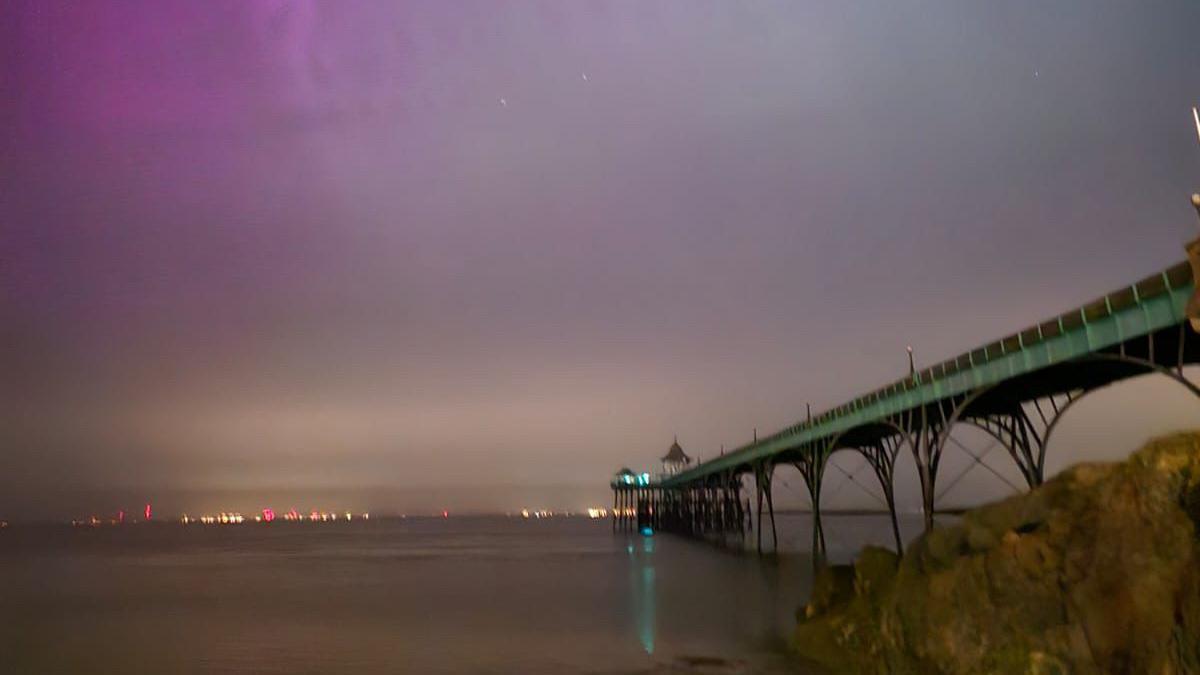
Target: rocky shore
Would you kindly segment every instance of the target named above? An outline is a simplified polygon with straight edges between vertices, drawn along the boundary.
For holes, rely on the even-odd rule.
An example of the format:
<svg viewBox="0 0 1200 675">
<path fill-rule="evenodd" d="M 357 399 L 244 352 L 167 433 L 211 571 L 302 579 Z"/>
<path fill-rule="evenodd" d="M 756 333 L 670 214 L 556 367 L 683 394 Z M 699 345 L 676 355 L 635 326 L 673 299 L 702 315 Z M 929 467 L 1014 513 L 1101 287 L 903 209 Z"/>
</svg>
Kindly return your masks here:
<svg viewBox="0 0 1200 675">
<path fill-rule="evenodd" d="M 793 645 L 801 656 L 836 673 L 945 674 L 1021 673 L 1036 674 L 1140 673 L 1159 675 L 1200 672 L 1200 436 L 1199 431 L 1155 439 L 1123 463 L 1079 465 L 1065 471 L 1035 491 L 967 512 L 960 525 L 935 529 L 912 544 L 902 558 L 884 549 L 866 548 L 853 566 L 827 568 L 818 578 L 810 603 L 802 610 Z"/>
</svg>

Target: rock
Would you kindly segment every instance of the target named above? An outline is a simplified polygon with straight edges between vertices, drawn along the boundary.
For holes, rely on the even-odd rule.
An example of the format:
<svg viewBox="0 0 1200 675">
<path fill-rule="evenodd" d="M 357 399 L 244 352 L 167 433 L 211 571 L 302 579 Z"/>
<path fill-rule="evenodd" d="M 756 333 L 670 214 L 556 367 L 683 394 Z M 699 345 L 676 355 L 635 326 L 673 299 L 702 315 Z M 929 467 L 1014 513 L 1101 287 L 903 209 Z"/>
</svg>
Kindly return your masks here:
<svg viewBox="0 0 1200 675">
<path fill-rule="evenodd" d="M 854 594 L 862 596 L 878 597 L 889 589 L 896 574 L 899 561 L 898 555 L 893 551 L 878 547 L 870 546 L 863 549 L 853 567 L 854 575 Z"/>
<path fill-rule="evenodd" d="M 839 673 L 1012 673 L 1033 674 L 1150 673 L 1161 674 L 1200 673 L 1200 466 L 1200 433 L 1186 433 L 1155 440 L 1123 463 L 1075 465 L 1034 491 L 967 512 L 958 526 L 938 528 L 918 539 L 901 559 L 883 549 L 865 548 L 852 570 L 835 568 L 823 573 L 794 636 L 794 647 L 802 656 Z"/>
<path fill-rule="evenodd" d="M 810 601 L 806 607 L 805 616 L 810 617 L 827 611 L 830 607 L 842 605 L 850 601 L 854 596 L 854 570 L 852 566 L 836 565 L 822 568 L 815 579 Z"/>
</svg>

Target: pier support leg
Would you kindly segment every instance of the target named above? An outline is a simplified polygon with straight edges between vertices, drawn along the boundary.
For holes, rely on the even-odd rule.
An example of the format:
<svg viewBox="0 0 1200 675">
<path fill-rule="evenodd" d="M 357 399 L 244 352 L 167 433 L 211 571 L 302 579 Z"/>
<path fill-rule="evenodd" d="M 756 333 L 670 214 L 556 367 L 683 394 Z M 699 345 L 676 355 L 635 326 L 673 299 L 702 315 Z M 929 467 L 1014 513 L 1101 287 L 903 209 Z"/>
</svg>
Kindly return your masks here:
<svg viewBox="0 0 1200 675">
<path fill-rule="evenodd" d="M 617 513 L 618 503 L 618 497 L 619 491 L 614 489 L 613 494 L 612 524 L 612 531 L 616 533 L 618 512 Z"/>
<path fill-rule="evenodd" d="M 772 543 L 772 552 L 777 554 L 778 550 L 777 534 L 773 506 L 773 501 L 770 480 L 771 480 L 769 472 L 764 486 L 769 514 L 771 523 Z"/>
<path fill-rule="evenodd" d="M 900 451 L 903 441 L 901 435 L 884 438 L 871 446 L 858 449 L 861 454 L 865 457 L 875 473 L 884 496 L 884 500 L 889 513 L 897 555 L 903 555 L 903 542 L 898 523 L 895 501 L 894 482 L 894 471 L 895 461 Z"/>
<path fill-rule="evenodd" d="M 942 450 L 944 434 L 940 433 L 942 427 L 932 425 L 926 410 L 922 409 L 919 415 L 920 425 L 911 434 L 911 446 L 919 478 L 922 496 L 922 507 L 925 532 L 931 532 L 934 526 L 936 477 Z"/>
<path fill-rule="evenodd" d="M 812 539 L 810 549 L 814 574 L 819 570 L 825 559 L 825 540 L 820 505 L 821 485 L 827 458 L 832 451 L 832 447 L 827 449 L 823 446 L 809 446 L 802 454 L 801 459 L 794 464 L 800 473 L 808 490 L 812 507 Z"/>
<path fill-rule="evenodd" d="M 773 499 L 771 491 L 771 483 L 773 471 L 773 466 L 768 463 L 764 462 L 755 467 L 758 504 L 758 520 L 757 524 L 758 530 L 758 552 L 762 554 L 763 515 L 762 510 L 763 502 L 765 497 L 771 525 L 773 552 L 778 550 L 777 537 L 773 506 Z"/>
<path fill-rule="evenodd" d="M 885 498 L 887 502 L 897 555 L 903 555 L 903 542 L 898 523 L 898 519 L 896 511 L 894 492 L 894 488 L 890 484 L 885 490 Z"/>
<path fill-rule="evenodd" d="M 762 552 L 762 526 L 763 488 L 763 482 L 762 477 L 763 471 L 761 466 L 756 466 L 754 470 L 755 472 L 757 506 L 757 517 L 755 522 L 755 526 L 757 539 L 757 550 L 760 555 Z"/>
</svg>

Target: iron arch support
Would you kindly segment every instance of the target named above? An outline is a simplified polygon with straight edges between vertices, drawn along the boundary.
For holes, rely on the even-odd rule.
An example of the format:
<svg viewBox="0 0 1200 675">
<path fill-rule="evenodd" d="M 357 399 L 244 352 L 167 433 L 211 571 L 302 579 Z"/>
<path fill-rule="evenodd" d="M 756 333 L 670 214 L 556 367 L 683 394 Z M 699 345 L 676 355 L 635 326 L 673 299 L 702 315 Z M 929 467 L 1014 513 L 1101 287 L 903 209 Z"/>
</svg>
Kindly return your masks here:
<svg viewBox="0 0 1200 675">
<path fill-rule="evenodd" d="M 754 471 L 756 483 L 757 507 L 757 550 L 761 554 L 763 549 L 762 544 L 763 529 L 762 524 L 762 511 L 765 498 L 771 524 L 773 551 L 777 552 L 778 546 L 771 488 L 771 483 L 774 469 L 774 465 L 765 459 L 754 466 Z"/>
<path fill-rule="evenodd" d="M 970 406 L 983 396 L 1004 387 L 1003 383 L 974 391 L 955 405 L 938 438 L 934 456 L 939 459 L 953 427 L 960 423 L 970 424 L 991 435 L 1008 451 L 1031 489 L 1044 483 L 1045 458 L 1049 439 L 1064 414 L 1077 402 L 1091 392 L 1108 387 L 1117 382 L 1148 374 L 1160 374 L 1180 384 L 1195 396 L 1200 399 L 1200 387 L 1183 375 L 1183 356 L 1173 368 L 1153 361 L 1123 354 L 1098 353 L 1085 357 L 1080 361 L 1120 363 L 1137 367 L 1140 373 L 1090 388 L 1075 387 L 1041 397 L 1015 402 L 1006 410 L 989 414 L 974 415 L 969 412 Z"/>
<path fill-rule="evenodd" d="M 792 463 L 800 474 L 808 490 L 812 507 L 811 511 L 812 519 L 812 536 L 811 551 L 815 570 L 824 562 L 826 550 L 826 542 L 821 519 L 820 503 L 821 481 L 829 454 L 817 446 L 809 445 L 801 450 L 799 459 Z"/>
<path fill-rule="evenodd" d="M 1101 361 L 1114 362 L 1137 366 L 1145 370 L 1144 374 L 1156 373 L 1163 375 L 1180 384 L 1198 398 L 1200 398 L 1200 385 L 1194 383 L 1183 374 L 1183 368 L 1188 364 L 1183 357 L 1182 345 L 1185 338 L 1181 335 L 1180 344 L 1180 352 L 1177 364 L 1169 367 L 1162 365 L 1150 360 L 1121 354 L 1094 354 L 1084 358 L 1090 361 Z"/>
<path fill-rule="evenodd" d="M 842 432 L 830 440 L 825 453 L 827 462 L 838 450 L 851 450 L 863 456 L 875 474 L 884 496 L 883 500 L 888 512 L 897 553 L 903 555 L 903 542 L 899 528 L 894 489 L 894 474 L 895 462 L 902 448 L 909 438 L 908 434 L 892 423 L 888 422 L 882 424 L 894 430 L 895 434 L 882 437 L 869 444 L 861 444 L 847 445 L 842 442 L 848 432 Z"/>
<path fill-rule="evenodd" d="M 942 400 L 931 405 L 936 407 L 936 415 L 930 415 L 930 405 L 905 411 L 896 415 L 888 424 L 897 430 L 911 451 L 918 473 L 921 491 L 924 528 L 926 532 L 932 530 L 935 505 L 936 478 L 943 444 L 939 442 L 942 436 L 942 432 L 948 425 L 944 406 L 948 401 Z"/>
<path fill-rule="evenodd" d="M 1005 449 L 1019 469 L 1029 488 L 1040 486 L 1044 481 L 1045 456 L 1049 438 L 1064 414 L 1089 391 L 1081 389 L 1074 389 L 1013 404 L 1010 410 L 989 415 L 956 415 L 954 421 L 976 427 L 997 440 Z"/>
</svg>

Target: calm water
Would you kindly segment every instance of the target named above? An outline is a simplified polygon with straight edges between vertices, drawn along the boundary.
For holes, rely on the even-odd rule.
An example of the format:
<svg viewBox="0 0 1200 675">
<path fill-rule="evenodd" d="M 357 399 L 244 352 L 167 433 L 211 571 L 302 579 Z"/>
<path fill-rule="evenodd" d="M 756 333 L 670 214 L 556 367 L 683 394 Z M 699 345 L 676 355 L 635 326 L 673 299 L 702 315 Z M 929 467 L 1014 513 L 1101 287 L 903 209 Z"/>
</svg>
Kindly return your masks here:
<svg viewBox="0 0 1200 675">
<path fill-rule="evenodd" d="M 613 535 L 608 522 L 571 519 L 452 518 L 393 520 L 330 524 L 281 524 L 226 527 L 164 524 L 91 529 L 12 527 L 0 534 L 0 673 L 565 673 L 730 672 L 797 672 L 781 653 L 796 608 L 807 598 L 809 561 L 801 555 L 765 560 L 666 535 L 652 537 Z M 786 541 L 806 541 L 802 518 L 780 519 Z M 884 532 L 876 523 L 862 531 Z"/>
</svg>

